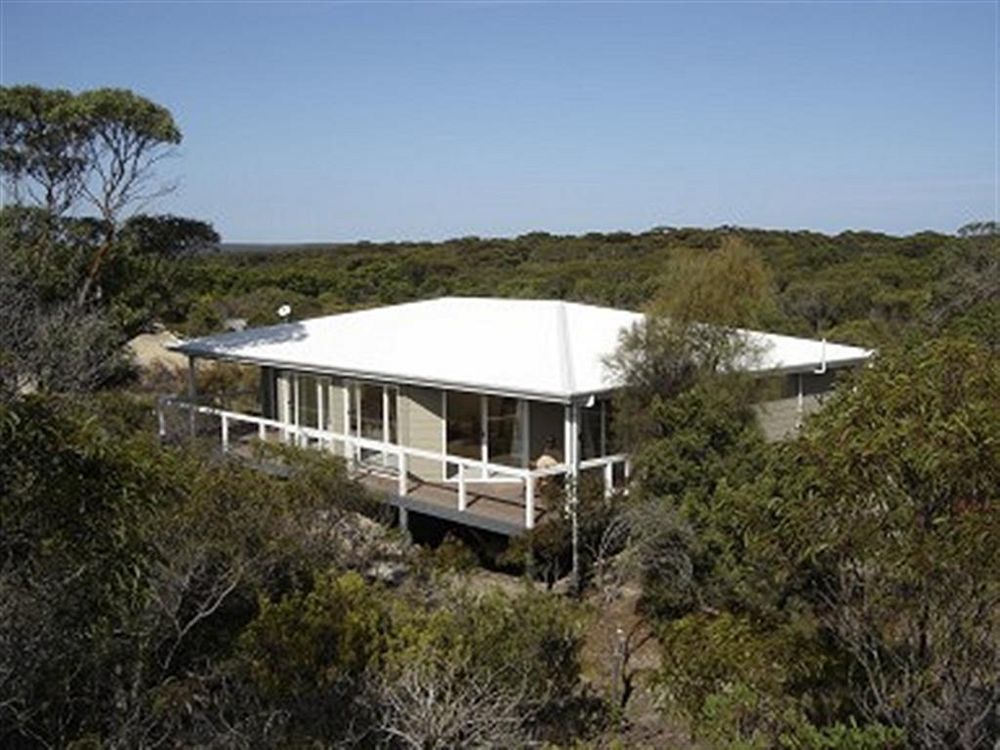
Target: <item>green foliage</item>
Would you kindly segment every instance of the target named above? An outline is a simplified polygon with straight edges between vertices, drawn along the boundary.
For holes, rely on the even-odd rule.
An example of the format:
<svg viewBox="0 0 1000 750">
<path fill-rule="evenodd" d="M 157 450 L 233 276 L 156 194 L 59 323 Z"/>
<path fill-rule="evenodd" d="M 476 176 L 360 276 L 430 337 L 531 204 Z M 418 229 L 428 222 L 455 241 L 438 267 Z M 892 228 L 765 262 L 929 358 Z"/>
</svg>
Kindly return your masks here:
<svg viewBox="0 0 1000 750">
<path fill-rule="evenodd" d="M 672 256 L 664 272 L 664 278 L 652 307 L 657 313 L 677 322 L 708 323 L 721 326 L 755 328 L 774 318 L 777 312 L 773 292 L 773 280 L 760 252 L 737 236 L 723 236 L 719 248 L 708 251 L 686 249 Z"/>
<path fill-rule="evenodd" d="M 184 320 L 194 305 L 229 304 L 267 286 L 316 300 L 324 313 L 451 294 L 566 299 L 630 309 L 643 309 L 658 299 L 665 305 L 686 295 L 692 316 L 704 309 L 728 313 L 723 320 L 795 335 L 823 336 L 879 347 L 926 328 L 923 318 L 935 284 L 951 273 L 955 256 L 974 243 L 988 243 L 988 238 L 958 238 L 929 233 L 904 237 L 848 232 L 833 237 L 814 233 L 725 228 L 710 230 L 685 228 L 666 231 L 565 236 L 537 233 L 510 239 L 464 239 L 433 243 L 370 243 L 225 253 L 185 263 L 184 300 L 176 312 Z M 699 270 L 698 278 L 723 280 L 702 285 L 705 295 L 689 294 L 687 273 L 707 258 L 709 270 Z M 754 283 L 724 280 L 731 267 L 746 271 Z M 865 340 L 855 342 L 845 337 L 863 331 Z"/>
<path fill-rule="evenodd" d="M 424 589 L 418 580 L 400 590 L 366 582 L 360 575 L 385 553 L 363 542 L 376 526 L 354 514 L 374 507 L 361 488 L 346 478 L 342 464 L 314 452 L 287 450 L 277 457 L 292 469 L 288 479 L 273 478 L 237 464 L 155 444 L 142 403 L 105 398 L 91 407 L 49 397 L 21 397 L 0 406 L 0 515 L 0 639 L 9 646 L 0 655 L 6 709 L 0 720 L 0 744 L 28 743 L 139 746 L 152 734 L 182 745 L 206 745 L 230 735 L 254 746 L 390 741 L 387 725 L 446 739 L 475 737 L 503 730 L 515 745 L 532 736 L 568 736 L 576 731 L 583 699 L 579 668 L 580 632 L 576 613 L 562 601 L 535 592 L 519 596 Z M 427 722 L 427 713 L 456 718 L 441 735 Z"/>
<path fill-rule="evenodd" d="M 385 652 L 389 626 L 389 611 L 384 594 L 376 587 L 366 585 L 361 577 L 353 573 L 341 575 L 330 573 L 319 577 L 309 593 L 297 592 L 277 602 L 262 598 L 258 615 L 241 636 L 241 655 L 247 662 L 252 677 L 267 695 L 283 700 L 295 699 L 307 693 L 345 686 L 355 686 L 367 668 L 374 667 Z"/>
<path fill-rule="evenodd" d="M 572 564 L 571 531 L 571 516 L 562 510 L 566 507 L 565 489 L 560 483 L 542 484 L 540 495 L 545 506 L 554 510 L 546 520 L 531 530 L 512 539 L 498 562 L 515 570 L 524 571 L 531 579 L 544 581 L 549 589 L 559 580 L 570 573 Z M 580 576 L 584 581 L 591 575 L 602 538 L 621 510 L 624 498 L 617 496 L 605 498 L 603 488 L 603 479 L 583 472 L 578 485 L 578 519 Z"/>
<path fill-rule="evenodd" d="M 514 598 L 496 592 L 477 597 L 458 590 L 440 601 L 427 599 L 420 590 L 394 594 L 353 574 L 330 573 L 319 576 L 309 593 L 296 593 L 279 601 L 263 600 L 257 619 L 245 630 L 237 657 L 276 708 L 296 711 L 291 732 L 303 738 L 319 739 L 339 721 L 336 732 L 346 733 L 344 707 L 360 715 L 382 701 L 388 705 L 387 721 L 399 732 L 417 733 L 421 746 L 444 746 L 479 733 L 477 721 L 490 726 L 496 715 L 471 716 L 484 699 L 478 688 L 487 686 L 492 697 L 489 711 L 510 713 L 510 723 L 532 727 L 532 731 L 550 731 L 572 720 L 567 710 L 579 694 L 579 635 L 576 618 L 566 604 L 547 596 L 528 593 Z M 466 717 L 453 726 L 442 716 L 428 724 L 426 710 Z"/>
<path fill-rule="evenodd" d="M 807 723 L 800 723 L 789 733 L 780 738 L 780 746 L 792 750 L 900 750 L 906 746 L 904 733 L 898 729 L 879 724 L 872 724 L 860 726 L 851 721 L 846 723 L 839 722 L 823 727 L 817 727 Z"/>
<path fill-rule="evenodd" d="M 8 393 L 26 389 L 57 391 L 91 391 L 122 379 L 124 372 L 118 360 L 122 343 L 176 307 L 174 270 L 177 259 L 216 244 L 219 236 L 204 222 L 170 216 L 129 216 L 130 212 L 171 189 L 154 183 L 156 165 L 182 137 L 170 111 L 132 92 L 119 89 L 100 89 L 76 94 L 30 86 L 0 87 L 0 169 L 10 201 L 0 211 L 0 282 L 6 303 L 0 311 L 0 329 L 8 332 L 0 344 L 0 389 Z M 84 207 L 97 215 L 80 215 Z"/>
<path fill-rule="evenodd" d="M 9 646 L 0 657 L 7 710 L 0 724 L 0 740 L 11 743 L 31 736 L 60 747 L 75 738 L 94 735 L 131 746 L 147 731 L 165 731 L 157 701 L 170 684 L 198 674 L 235 647 L 241 629 L 253 618 L 261 595 L 276 596 L 320 568 L 347 562 L 333 532 L 347 523 L 335 504 L 338 496 L 357 492 L 342 475 L 300 472 L 289 480 L 272 479 L 233 464 L 210 462 L 188 452 L 159 448 L 148 430 L 134 435 L 125 426 L 135 422 L 135 414 L 101 414 L 72 403 L 39 398 L 23 398 L 0 406 L 0 515 L 4 520 L 0 543 L 0 636 Z"/>
<path fill-rule="evenodd" d="M 664 624 L 662 641 L 667 652 L 662 680 L 697 730 L 732 742 L 785 743 L 792 747 L 878 742 L 884 727 L 894 728 L 887 742 L 917 747 L 987 747 L 995 707 L 1000 594 L 994 572 L 1000 565 L 995 539 L 1000 532 L 995 479 L 1000 473 L 1000 415 L 996 396 L 1000 370 L 989 349 L 963 340 L 935 340 L 912 349 L 887 354 L 838 390 L 836 397 L 795 442 L 775 449 L 757 477 L 715 487 L 696 526 L 697 545 L 715 543 L 715 565 L 705 579 L 727 594 L 711 602 L 724 608 L 720 614 L 691 614 Z M 860 729 L 835 728 L 854 719 L 863 723 Z"/>
<path fill-rule="evenodd" d="M 809 707 L 809 687 L 817 700 L 826 686 L 821 679 L 828 667 L 828 657 L 808 620 L 779 624 L 753 621 L 749 616 L 726 612 L 718 614 L 692 614 L 664 625 L 661 634 L 664 661 L 657 679 L 666 707 L 690 723 L 696 733 L 726 747 L 775 747 L 786 732 L 806 721 L 803 710 Z M 826 695 L 822 698 L 829 704 L 832 696 Z"/>
</svg>

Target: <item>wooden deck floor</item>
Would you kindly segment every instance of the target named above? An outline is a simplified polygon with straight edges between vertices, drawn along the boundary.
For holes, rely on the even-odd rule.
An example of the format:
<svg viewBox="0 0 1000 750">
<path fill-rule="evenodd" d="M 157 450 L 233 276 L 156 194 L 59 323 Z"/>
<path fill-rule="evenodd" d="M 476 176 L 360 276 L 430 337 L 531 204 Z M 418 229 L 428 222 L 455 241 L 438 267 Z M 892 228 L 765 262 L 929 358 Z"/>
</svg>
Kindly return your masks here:
<svg viewBox="0 0 1000 750">
<path fill-rule="evenodd" d="M 458 510 L 458 488 L 456 483 L 432 482 L 409 476 L 406 495 L 399 495 L 398 478 L 392 474 L 374 469 L 360 472 L 355 476 L 360 482 L 388 504 L 409 511 L 509 536 L 520 534 L 526 530 L 524 488 L 521 482 L 488 482 L 466 481 L 467 502 L 465 511 Z M 262 464 L 252 456 L 251 446 L 257 438 L 248 437 L 234 441 L 230 454 L 274 473 L 281 473 L 283 467 L 279 464 Z M 551 516 L 544 499 L 536 492 L 535 505 L 535 526 Z"/>
<path fill-rule="evenodd" d="M 467 502 L 465 511 L 458 510 L 458 489 L 456 484 L 427 482 L 411 477 L 408 482 L 406 495 L 399 496 L 397 478 L 374 474 L 369 474 L 361 477 L 361 482 L 371 490 L 381 495 L 387 503 L 406 510 L 510 536 L 525 532 L 524 486 L 519 483 L 491 483 L 466 481 Z M 550 514 L 542 499 L 536 499 L 535 524 L 541 523 Z"/>
</svg>

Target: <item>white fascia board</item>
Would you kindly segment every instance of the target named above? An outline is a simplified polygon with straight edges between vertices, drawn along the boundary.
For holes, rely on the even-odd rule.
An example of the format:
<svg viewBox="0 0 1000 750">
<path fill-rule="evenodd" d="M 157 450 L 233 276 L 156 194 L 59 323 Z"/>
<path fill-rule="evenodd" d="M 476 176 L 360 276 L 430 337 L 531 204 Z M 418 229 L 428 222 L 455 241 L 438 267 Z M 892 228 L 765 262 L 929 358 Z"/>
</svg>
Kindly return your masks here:
<svg viewBox="0 0 1000 750">
<path fill-rule="evenodd" d="M 562 404 L 568 404 L 577 399 L 609 392 L 615 389 L 593 392 L 589 391 L 569 394 L 521 389 L 504 389 L 493 386 L 464 382 L 426 379 L 379 372 L 373 372 L 291 362 L 224 353 L 208 349 L 202 350 L 182 344 L 168 348 L 198 359 L 213 360 L 321 375 L 400 385 L 406 385 L 452 391 L 462 391 L 495 396 L 518 398 Z"/>
</svg>

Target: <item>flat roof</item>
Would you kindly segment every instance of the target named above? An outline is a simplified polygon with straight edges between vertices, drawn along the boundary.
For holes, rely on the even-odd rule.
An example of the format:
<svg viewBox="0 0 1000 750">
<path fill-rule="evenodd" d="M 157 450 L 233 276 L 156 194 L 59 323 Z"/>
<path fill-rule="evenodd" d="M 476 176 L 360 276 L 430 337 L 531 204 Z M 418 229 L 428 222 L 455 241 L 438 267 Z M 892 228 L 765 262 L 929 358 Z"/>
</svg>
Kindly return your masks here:
<svg viewBox="0 0 1000 750">
<path fill-rule="evenodd" d="M 618 385 L 604 360 L 616 350 L 622 333 L 645 318 L 641 313 L 564 301 L 447 297 L 326 316 L 184 341 L 172 348 L 187 355 L 394 382 L 525 397 L 562 402 L 615 389 Z M 825 362 L 832 367 L 861 363 L 873 354 L 870 350 L 808 339 L 752 331 L 747 333 L 760 356 L 748 369 L 761 372 L 805 372 Z"/>
</svg>

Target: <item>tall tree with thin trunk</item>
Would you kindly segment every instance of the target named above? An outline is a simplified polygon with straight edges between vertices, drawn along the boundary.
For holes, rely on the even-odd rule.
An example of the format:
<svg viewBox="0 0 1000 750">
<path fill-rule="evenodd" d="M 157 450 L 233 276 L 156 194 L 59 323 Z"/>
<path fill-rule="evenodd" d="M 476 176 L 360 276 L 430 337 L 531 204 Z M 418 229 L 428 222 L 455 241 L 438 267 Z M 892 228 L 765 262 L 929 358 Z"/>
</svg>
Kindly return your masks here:
<svg viewBox="0 0 1000 750">
<path fill-rule="evenodd" d="M 168 109 L 128 90 L 104 88 L 75 94 L 59 90 L 52 91 L 30 86 L 0 88 L 0 163 L 6 187 L 14 202 L 40 205 L 56 215 L 87 206 L 95 211 L 102 224 L 103 238 L 94 250 L 76 295 L 76 306 L 83 307 L 94 296 L 106 260 L 113 251 L 119 229 L 128 218 L 142 210 L 151 201 L 172 191 L 175 185 L 158 180 L 156 166 L 172 152 L 183 136 Z"/>
</svg>

